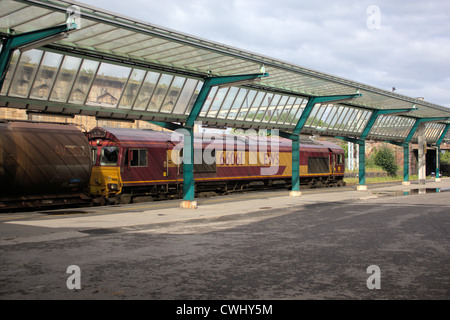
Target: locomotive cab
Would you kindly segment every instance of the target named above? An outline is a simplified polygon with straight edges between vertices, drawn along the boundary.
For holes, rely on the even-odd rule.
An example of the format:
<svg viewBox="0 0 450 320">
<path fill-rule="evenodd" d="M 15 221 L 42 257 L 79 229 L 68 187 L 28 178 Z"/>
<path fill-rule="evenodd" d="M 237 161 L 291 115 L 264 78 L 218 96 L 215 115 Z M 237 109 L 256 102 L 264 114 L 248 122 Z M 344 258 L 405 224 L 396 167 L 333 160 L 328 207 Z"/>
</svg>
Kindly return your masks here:
<svg viewBox="0 0 450 320">
<path fill-rule="evenodd" d="M 107 132 L 100 129 L 90 131 L 88 136 L 91 147 L 93 166 L 89 186 L 89 191 L 91 196 L 98 197 L 112 198 L 117 194 L 121 193 L 122 189 L 122 184 L 119 165 L 122 154 L 122 149 L 117 142 L 108 137 Z"/>
</svg>

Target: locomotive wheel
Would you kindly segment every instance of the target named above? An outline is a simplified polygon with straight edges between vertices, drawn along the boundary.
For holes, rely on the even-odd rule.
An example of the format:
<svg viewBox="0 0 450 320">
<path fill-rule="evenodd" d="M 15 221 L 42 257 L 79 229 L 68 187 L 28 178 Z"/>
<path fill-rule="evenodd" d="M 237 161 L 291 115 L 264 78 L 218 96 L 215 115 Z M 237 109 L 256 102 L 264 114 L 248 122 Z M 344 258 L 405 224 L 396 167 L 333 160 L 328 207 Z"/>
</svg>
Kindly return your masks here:
<svg viewBox="0 0 450 320">
<path fill-rule="evenodd" d="M 104 206 L 106 202 L 105 198 L 103 197 L 96 197 L 98 198 L 94 198 L 93 201 L 94 205 L 100 206 Z"/>
<path fill-rule="evenodd" d="M 121 204 L 129 204 L 131 202 L 132 196 L 131 194 L 121 194 L 119 195 L 118 196 L 120 205 Z"/>
</svg>

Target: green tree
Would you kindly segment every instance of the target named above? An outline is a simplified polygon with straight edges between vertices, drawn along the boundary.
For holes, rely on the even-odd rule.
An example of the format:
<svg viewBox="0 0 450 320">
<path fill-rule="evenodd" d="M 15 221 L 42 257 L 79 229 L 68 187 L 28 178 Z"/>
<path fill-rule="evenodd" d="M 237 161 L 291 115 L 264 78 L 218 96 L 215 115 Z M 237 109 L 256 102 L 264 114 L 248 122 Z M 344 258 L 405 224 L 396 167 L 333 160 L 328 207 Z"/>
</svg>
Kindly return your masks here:
<svg viewBox="0 0 450 320">
<path fill-rule="evenodd" d="M 386 146 L 382 146 L 379 150 L 375 151 L 374 162 L 384 170 L 391 176 L 396 176 L 398 168 L 393 150 L 389 148 Z"/>
<path fill-rule="evenodd" d="M 442 164 L 450 164 L 450 151 L 446 151 L 445 153 L 441 155 L 440 160 Z"/>
</svg>

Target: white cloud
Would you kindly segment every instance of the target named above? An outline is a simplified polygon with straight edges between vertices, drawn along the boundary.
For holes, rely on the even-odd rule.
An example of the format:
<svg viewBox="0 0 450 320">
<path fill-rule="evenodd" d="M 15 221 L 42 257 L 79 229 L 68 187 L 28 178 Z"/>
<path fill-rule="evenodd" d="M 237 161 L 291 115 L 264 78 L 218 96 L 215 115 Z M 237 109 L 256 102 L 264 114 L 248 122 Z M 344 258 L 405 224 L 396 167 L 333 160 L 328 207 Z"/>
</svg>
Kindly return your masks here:
<svg viewBox="0 0 450 320">
<path fill-rule="evenodd" d="M 388 90 L 395 86 L 398 93 L 414 96 L 424 96 L 425 100 L 450 107 L 450 91 L 448 85 L 450 64 L 450 2 L 437 0 L 394 1 L 390 0 L 366 1 L 347 0 L 343 1 L 257 0 L 167 0 L 163 1 L 149 0 L 84 0 L 85 3 L 151 23 L 282 60 Z M 376 4 L 380 10 L 380 29 L 369 30 L 367 26 L 367 7 Z"/>
</svg>

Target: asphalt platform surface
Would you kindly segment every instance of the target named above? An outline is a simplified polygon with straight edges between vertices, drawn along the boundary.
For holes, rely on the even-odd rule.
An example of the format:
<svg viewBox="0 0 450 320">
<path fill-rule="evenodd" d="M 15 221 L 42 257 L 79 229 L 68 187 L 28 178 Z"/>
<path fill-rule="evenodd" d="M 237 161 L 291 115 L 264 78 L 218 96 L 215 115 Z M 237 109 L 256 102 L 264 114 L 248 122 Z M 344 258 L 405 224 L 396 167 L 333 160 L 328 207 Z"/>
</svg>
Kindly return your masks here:
<svg viewBox="0 0 450 320">
<path fill-rule="evenodd" d="M 348 300 L 373 299 L 450 299 L 450 178 L 443 178 L 440 182 L 428 181 L 424 186 L 414 182 L 408 187 L 397 183 L 368 185 L 368 191 L 356 191 L 354 187 L 302 191 L 302 197 L 289 197 L 286 190 L 268 191 L 198 199 L 199 206 L 196 210 L 179 208 L 179 200 L 96 207 L 0 214 L 0 299 L 80 299 L 84 300 L 107 299 L 143 299 L 147 300 L 182 299 L 207 300 L 223 299 Z M 75 272 L 69 266 L 76 266 L 80 272 Z M 81 288 L 73 287 L 78 282 Z"/>
</svg>

